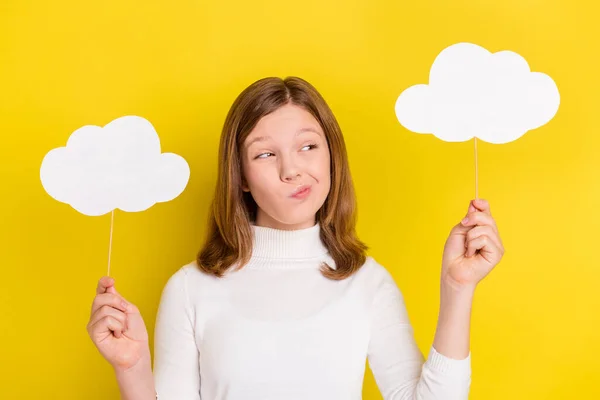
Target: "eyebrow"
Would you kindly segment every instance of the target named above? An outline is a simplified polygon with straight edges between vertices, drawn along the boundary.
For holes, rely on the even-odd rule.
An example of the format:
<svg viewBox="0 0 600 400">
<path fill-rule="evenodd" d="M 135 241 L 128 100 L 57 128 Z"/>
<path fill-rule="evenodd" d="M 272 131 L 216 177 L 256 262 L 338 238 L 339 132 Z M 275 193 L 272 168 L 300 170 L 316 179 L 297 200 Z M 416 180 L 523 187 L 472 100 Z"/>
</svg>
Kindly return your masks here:
<svg viewBox="0 0 600 400">
<path fill-rule="evenodd" d="M 254 138 L 249 142 L 247 143 L 245 147 L 248 148 L 254 143 L 257 142 L 267 141 L 265 140 L 271 139 L 271 136 L 259 136 Z M 317 133 L 320 137 L 321 135 L 321 131 L 320 133 L 317 129 L 310 127 L 306 127 L 308 128 L 303 128 L 297 131 L 295 135 L 295 136 L 299 136 L 300 134 L 308 132 L 312 132 Z"/>
</svg>

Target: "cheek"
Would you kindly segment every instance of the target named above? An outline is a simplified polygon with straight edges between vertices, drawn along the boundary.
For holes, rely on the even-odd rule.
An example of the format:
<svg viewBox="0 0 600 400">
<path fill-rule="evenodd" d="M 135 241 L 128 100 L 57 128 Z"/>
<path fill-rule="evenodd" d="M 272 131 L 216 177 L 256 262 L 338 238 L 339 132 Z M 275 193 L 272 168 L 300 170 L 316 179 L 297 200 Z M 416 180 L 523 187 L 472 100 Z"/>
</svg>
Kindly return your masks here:
<svg viewBox="0 0 600 400">
<path fill-rule="evenodd" d="M 254 169 L 249 169 L 245 175 L 247 183 L 253 196 L 257 202 L 261 201 L 269 201 L 269 199 L 273 197 L 272 194 L 277 192 L 277 178 L 272 176 L 267 169 L 261 169 L 258 168 Z"/>
<path fill-rule="evenodd" d="M 327 152 L 326 155 L 320 158 L 318 163 L 319 165 L 320 177 L 323 182 L 331 180 L 330 179 L 330 159 L 329 152 Z"/>
<path fill-rule="evenodd" d="M 323 193 L 328 193 L 331 184 L 330 169 L 330 161 L 329 157 L 325 156 L 326 157 L 319 157 L 311 166 L 311 170 L 313 175 L 319 183 L 319 187 Z"/>
<path fill-rule="evenodd" d="M 255 164 L 251 163 L 246 163 L 243 167 L 244 178 L 250 188 L 254 189 L 258 189 L 264 182 L 263 176 L 265 172 Z"/>
</svg>

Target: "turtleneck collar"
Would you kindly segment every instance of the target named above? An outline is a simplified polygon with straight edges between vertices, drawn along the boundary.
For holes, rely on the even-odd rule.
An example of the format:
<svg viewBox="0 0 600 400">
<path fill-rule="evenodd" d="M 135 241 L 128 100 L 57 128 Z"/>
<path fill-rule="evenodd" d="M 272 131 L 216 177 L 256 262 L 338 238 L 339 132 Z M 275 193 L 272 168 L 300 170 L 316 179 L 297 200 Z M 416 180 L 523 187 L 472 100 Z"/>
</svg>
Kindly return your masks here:
<svg viewBox="0 0 600 400">
<path fill-rule="evenodd" d="M 311 227 L 293 230 L 284 230 L 261 226 L 257 226 L 252 221 L 251 226 L 254 236 L 252 258 L 291 259 L 303 259 L 321 257 L 329 252 L 320 238 L 320 225 L 318 222 Z"/>
</svg>

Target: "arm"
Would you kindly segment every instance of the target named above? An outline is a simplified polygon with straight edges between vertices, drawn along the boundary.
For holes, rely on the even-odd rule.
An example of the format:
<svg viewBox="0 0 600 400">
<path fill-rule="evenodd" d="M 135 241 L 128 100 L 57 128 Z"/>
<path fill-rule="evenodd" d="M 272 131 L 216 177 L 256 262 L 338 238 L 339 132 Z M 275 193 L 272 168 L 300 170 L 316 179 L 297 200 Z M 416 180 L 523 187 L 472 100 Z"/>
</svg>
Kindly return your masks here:
<svg viewBox="0 0 600 400">
<path fill-rule="evenodd" d="M 403 297 L 393 278 L 383 266 L 375 264 L 379 276 L 371 314 L 371 338 L 368 349 L 369 364 L 384 400 L 468 400 L 471 378 L 470 353 L 466 358 L 462 357 L 455 358 L 439 352 L 432 345 L 426 362 L 416 343 Z M 440 318 L 443 322 L 439 324 L 440 328 L 436 336 L 441 347 L 440 351 L 452 355 L 465 352 L 462 347 L 456 352 L 447 350 L 454 348 L 453 338 L 457 338 L 459 344 L 464 346 L 465 338 L 460 336 L 461 331 L 457 328 L 464 318 L 464 313 L 454 312 L 452 307 L 447 307 L 448 302 L 444 301 Z"/>
<path fill-rule="evenodd" d="M 154 376 L 156 387 L 160 400 L 200 400 L 200 383 L 199 352 L 195 342 L 194 325 L 195 317 L 189 302 L 187 272 L 186 268 L 181 268 L 170 278 L 163 290 L 155 324 L 154 353 Z"/>
<path fill-rule="evenodd" d="M 433 347 L 440 353 L 447 357 L 455 359 L 466 359 L 470 354 L 470 331 L 471 313 L 474 291 L 474 289 L 455 289 L 449 285 L 442 283 L 441 288 L 440 309 Z"/>
<path fill-rule="evenodd" d="M 143 357 L 134 367 L 123 371 L 117 370 L 115 372 L 122 400 L 156 400 L 155 391 L 154 380 L 151 367 L 151 359 L 149 350 L 147 356 Z"/>
</svg>

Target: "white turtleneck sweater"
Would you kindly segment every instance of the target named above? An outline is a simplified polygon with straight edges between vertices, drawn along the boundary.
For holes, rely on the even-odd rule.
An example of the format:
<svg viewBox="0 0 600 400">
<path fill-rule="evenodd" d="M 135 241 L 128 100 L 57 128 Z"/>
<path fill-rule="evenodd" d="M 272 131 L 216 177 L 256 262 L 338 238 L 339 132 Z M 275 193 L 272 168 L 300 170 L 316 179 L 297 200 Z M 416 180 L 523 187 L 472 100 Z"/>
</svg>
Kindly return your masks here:
<svg viewBox="0 0 600 400">
<path fill-rule="evenodd" d="M 467 400 L 471 381 L 471 354 L 464 360 L 449 359 L 431 347 L 426 362 L 416 343 L 402 294 L 389 272 L 369 256 L 358 272 L 341 282 L 324 278 L 318 269 L 322 260 L 335 268 L 334 262 L 320 238 L 320 226 L 317 222 L 313 227 L 289 231 L 251 225 L 254 232 L 253 252 L 250 262 L 239 271 L 229 272 L 221 279 L 201 272 L 194 262 L 182 267 L 171 276 L 163 290 L 156 319 L 153 370 L 157 392 L 161 400 L 360 400 L 367 358 L 384 399 Z"/>
</svg>

